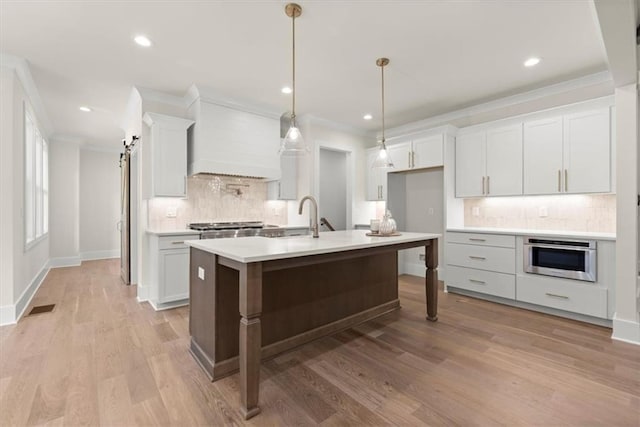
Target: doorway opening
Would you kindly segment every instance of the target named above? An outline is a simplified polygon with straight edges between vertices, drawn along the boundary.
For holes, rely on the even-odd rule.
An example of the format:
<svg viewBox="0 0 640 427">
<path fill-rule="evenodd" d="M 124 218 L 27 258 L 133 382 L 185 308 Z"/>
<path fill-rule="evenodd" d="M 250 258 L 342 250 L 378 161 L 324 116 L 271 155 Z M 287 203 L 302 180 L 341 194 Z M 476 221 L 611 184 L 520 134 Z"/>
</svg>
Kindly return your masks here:
<svg viewBox="0 0 640 427">
<path fill-rule="evenodd" d="M 330 230 L 329 226 L 335 230 L 346 230 L 349 225 L 349 210 L 348 167 L 348 162 L 349 152 L 341 151 L 325 148 L 320 148 L 319 153 L 319 216 L 324 219 L 321 231 L 326 231 Z"/>
</svg>

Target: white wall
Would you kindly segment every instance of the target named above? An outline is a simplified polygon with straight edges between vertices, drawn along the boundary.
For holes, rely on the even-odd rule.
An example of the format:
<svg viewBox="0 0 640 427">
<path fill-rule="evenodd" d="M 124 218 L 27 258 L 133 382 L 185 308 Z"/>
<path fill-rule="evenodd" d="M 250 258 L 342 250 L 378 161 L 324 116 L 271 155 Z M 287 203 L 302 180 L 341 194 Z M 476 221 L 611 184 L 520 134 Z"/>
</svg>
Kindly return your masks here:
<svg viewBox="0 0 640 427">
<path fill-rule="evenodd" d="M 0 200 L 7 201 L 0 204 L 0 307 L 10 307 L 13 303 L 13 243 L 14 235 L 13 212 L 13 171 L 13 127 L 9 124 L 13 122 L 13 71 L 3 67 L 0 71 Z"/>
<path fill-rule="evenodd" d="M 347 223 L 347 161 L 346 154 L 343 152 L 325 149 L 320 148 L 319 176 L 320 181 L 319 196 L 319 217 L 325 217 L 336 230 L 345 230 Z"/>
<path fill-rule="evenodd" d="M 120 172 L 117 153 L 88 150 L 82 149 L 80 153 L 80 174 L 79 197 L 80 238 L 79 242 L 80 250 L 83 259 L 91 259 L 120 256 L 120 234 L 116 227 L 120 217 Z"/>
<path fill-rule="evenodd" d="M 76 143 L 54 140 L 50 144 L 49 152 L 50 166 L 50 254 L 56 266 L 76 265 L 80 263 L 79 250 L 79 203 L 80 161 L 80 147 Z"/>
<path fill-rule="evenodd" d="M 376 217 L 376 202 L 365 201 L 366 185 L 366 159 L 365 148 L 368 142 L 366 137 L 348 129 L 337 128 L 327 122 L 310 117 L 303 117 L 298 123 L 303 136 L 312 148 L 310 154 L 300 158 L 298 165 L 298 199 L 309 194 L 319 197 L 319 151 L 321 147 L 349 153 L 347 163 L 348 176 L 347 199 L 351 201 L 346 208 L 349 212 L 347 228 L 351 228 L 353 224 L 359 223 L 368 224 L 370 219 Z M 304 210 L 303 215 L 298 215 L 298 201 L 290 201 L 288 205 L 288 222 L 292 225 L 308 225 L 309 221 L 308 210 Z"/>
<path fill-rule="evenodd" d="M 2 134 L 2 175 L 9 178 L 4 178 L 0 187 L 2 204 L 9 205 L 2 210 L 2 249 L 7 258 L 2 261 L 3 270 L 0 297 L 0 324 L 12 323 L 20 316 L 46 274 L 49 256 L 49 238 L 46 236 L 25 252 L 24 228 L 24 107 L 30 110 L 37 125 L 47 140 L 49 136 L 40 116 L 34 110 L 23 85 L 14 70 L 2 70 L 2 112 L 0 125 L 3 129 Z"/>
<path fill-rule="evenodd" d="M 617 157 L 617 188 L 616 225 L 617 229 L 616 254 L 616 298 L 615 313 L 613 321 L 613 338 L 640 344 L 640 320 L 638 300 L 638 209 L 636 203 L 638 191 L 637 183 L 638 169 L 638 88 L 636 84 L 625 87 L 617 88 L 615 92 L 616 106 L 616 118 L 615 123 L 617 139 L 617 151 L 624 154 Z"/>
</svg>

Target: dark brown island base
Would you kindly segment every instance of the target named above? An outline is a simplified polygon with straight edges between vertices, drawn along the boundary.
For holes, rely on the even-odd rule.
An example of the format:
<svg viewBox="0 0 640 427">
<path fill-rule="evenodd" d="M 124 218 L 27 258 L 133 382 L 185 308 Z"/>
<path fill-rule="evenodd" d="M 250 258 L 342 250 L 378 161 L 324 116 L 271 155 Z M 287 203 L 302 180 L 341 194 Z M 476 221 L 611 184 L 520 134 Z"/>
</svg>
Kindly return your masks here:
<svg viewBox="0 0 640 427">
<path fill-rule="evenodd" d="M 258 405 L 260 361 L 311 341 L 337 332 L 399 308 L 397 252 L 401 249 L 425 246 L 427 319 L 433 321 L 437 319 L 437 234 L 409 233 L 391 237 L 367 237 L 364 231 L 323 232 L 318 240 L 308 236 L 272 239 L 263 237 L 193 241 L 186 242 L 191 246 L 190 269 L 190 317 L 191 353 L 213 381 L 240 370 L 241 408 L 246 420 L 261 412 Z"/>
</svg>

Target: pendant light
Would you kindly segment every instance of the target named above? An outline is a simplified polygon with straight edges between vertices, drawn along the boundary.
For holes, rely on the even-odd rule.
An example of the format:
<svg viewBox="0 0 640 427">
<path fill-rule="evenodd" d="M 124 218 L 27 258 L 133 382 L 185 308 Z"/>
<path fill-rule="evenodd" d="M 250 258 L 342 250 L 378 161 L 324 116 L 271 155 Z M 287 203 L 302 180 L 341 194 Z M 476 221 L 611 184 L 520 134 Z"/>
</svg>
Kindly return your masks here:
<svg viewBox="0 0 640 427">
<path fill-rule="evenodd" d="M 376 65 L 380 67 L 381 71 L 382 116 L 382 132 L 381 139 L 379 143 L 379 151 L 372 165 L 372 168 L 376 168 L 385 169 L 394 168 L 394 165 L 387 149 L 385 141 L 385 125 L 384 116 L 385 110 L 384 105 L 385 101 L 384 92 L 384 67 L 389 64 L 389 58 L 380 58 L 376 60 Z"/>
<path fill-rule="evenodd" d="M 295 19 L 301 15 L 302 11 L 301 6 L 295 3 L 290 3 L 285 6 L 285 14 L 292 19 L 292 108 L 290 126 L 284 138 L 281 142 L 279 153 L 282 156 L 295 156 L 304 155 L 309 152 L 309 148 L 296 124 L 295 103 L 296 90 L 295 81 Z"/>
</svg>

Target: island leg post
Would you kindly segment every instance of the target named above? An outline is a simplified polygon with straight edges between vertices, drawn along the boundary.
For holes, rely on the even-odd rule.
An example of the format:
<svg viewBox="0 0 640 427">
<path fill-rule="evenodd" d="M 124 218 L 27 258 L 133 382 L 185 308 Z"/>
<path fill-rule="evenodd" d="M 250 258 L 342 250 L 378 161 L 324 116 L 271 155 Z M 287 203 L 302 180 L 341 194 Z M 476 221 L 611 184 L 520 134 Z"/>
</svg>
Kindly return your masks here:
<svg viewBox="0 0 640 427">
<path fill-rule="evenodd" d="M 425 248 L 425 254 L 426 276 L 425 278 L 426 290 L 427 320 L 433 321 L 437 321 L 438 291 L 438 278 L 436 269 L 438 265 L 438 240 L 433 238 Z"/>
<path fill-rule="evenodd" d="M 239 353 L 241 410 L 245 420 L 250 419 L 261 411 L 258 405 L 259 393 L 261 350 L 261 324 L 260 317 L 262 309 L 262 263 L 251 263 L 243 265 L 239 275 L 239 307 L 241 316 L 239 332 Z"/>
</svg>

